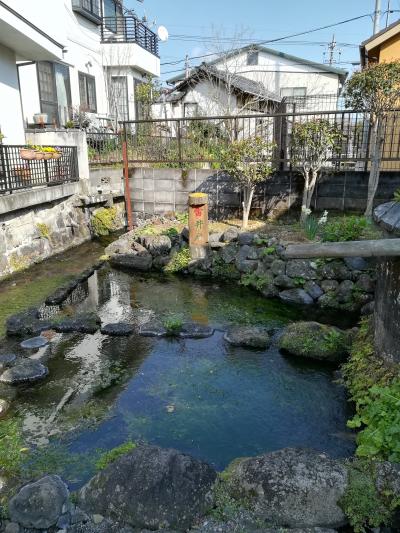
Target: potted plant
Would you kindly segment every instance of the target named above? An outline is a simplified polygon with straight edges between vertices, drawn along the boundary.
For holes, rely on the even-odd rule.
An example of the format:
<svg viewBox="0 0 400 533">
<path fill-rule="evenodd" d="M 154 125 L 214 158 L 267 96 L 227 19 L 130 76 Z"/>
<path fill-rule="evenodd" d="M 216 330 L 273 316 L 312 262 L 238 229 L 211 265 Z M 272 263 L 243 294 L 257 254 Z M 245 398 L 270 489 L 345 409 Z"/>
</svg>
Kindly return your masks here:
<svg viewBox="0 0 400 533">
<path fill-rule="evenodd" d="M 55 147 L 53 155 L 53 159 L 57 160 L 61 158 L 63 154 L 62 153 L 62 149 L 59 147 Z"/>
<path fill-rule="evenodd" d="M 36 153 L 35 148 L 31 145 L 26 145 L 28 146 L 24 148 L 20 148 L 20 157 L 25 160 L 32 160 L 36 159 Z"/>
</svg>

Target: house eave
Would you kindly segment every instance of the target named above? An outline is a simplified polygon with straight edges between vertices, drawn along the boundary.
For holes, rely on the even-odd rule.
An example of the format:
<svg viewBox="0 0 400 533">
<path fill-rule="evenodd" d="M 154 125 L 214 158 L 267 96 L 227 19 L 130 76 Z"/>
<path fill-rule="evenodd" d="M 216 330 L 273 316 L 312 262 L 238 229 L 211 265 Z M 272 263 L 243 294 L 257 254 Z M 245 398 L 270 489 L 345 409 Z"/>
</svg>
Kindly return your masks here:
<svg viewBox="0 0 400 533">
<path fill-rule="evenodd" d="M 26 19 L 16 11 L 0 0 L 0 44 L 15 52 L 17 60 L 30 60 L 34 61 L 41 60 L 59 60 L 63 59 L 63 54 L 64 46 Z"/>
</svg>

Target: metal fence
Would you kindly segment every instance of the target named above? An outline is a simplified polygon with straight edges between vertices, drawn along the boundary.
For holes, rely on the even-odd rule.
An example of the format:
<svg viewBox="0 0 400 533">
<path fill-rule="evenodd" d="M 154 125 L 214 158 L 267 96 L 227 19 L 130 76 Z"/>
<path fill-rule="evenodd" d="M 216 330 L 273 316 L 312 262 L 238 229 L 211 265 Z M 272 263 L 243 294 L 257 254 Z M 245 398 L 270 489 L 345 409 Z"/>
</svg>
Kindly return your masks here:
<svg viewBox="0 0 400 533">
<path fill-rule="evenodd" d="M 106 131 L 104 132 L 88 132 L 87 135 L 88 153 L 90 166 L 113 165 L 122 164 L 122 148 L 123 134 Z"/>
<path fill-rule="evenodd" d="M 57 159 L 42 159 L 38 160 L 34 159 L 30 160 L 22 157 L 21 152 L 27 146 L 13 145 L 0 145 L 0 193 L 11 193 L 15 191 L 42 186 L 50 186 L 79 180 L 79 175 L 77 159 L 77 148 L 74 146 L 64 146 L 57 149 L 61 152 L 61 156 Z"/>
<path fill-rule="evenodd" d="M 291 168 L 291 141 L 293 128 L 296 123 L 303 123 L 316 120 L 324 120 L 335 125 L 341 134 L 341 141 L 336 149 L 331 151 L 326 167 L 344 170 L 368 170 L 370 164 L 371 122 L 369 114 L 350 110 L 336 110 L 323 112 L 277 113 L 272 115 L 258 114 L 234 116 L 196 117 L 177 119 L 163 119 L 141 120 L 124 122 L 125 137 L 129 162 L 139 165 L 152 165 L 170 167 L 218 168 L 221 151 L 233 141 L 258 136 L 275 143 L 275 165 L 277 169 L 283 170 Z M 386 118 L 383 125 L 382 162 L 382 170 L 400 170 L 400 111 L 392 111 Z"/>
</svg>

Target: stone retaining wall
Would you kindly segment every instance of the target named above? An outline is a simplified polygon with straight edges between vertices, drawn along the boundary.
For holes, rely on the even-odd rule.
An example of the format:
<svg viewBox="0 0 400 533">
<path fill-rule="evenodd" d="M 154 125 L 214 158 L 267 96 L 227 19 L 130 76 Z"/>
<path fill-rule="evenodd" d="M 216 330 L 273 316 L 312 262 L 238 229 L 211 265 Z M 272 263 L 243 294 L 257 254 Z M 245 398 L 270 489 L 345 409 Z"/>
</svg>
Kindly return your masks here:
<svg viewBox="0 0 400 533">
<path fill-rule="evenodd" d="M 15 206 L 0 214 L 0 277 L 22 270 L 35 263 L 89 240 L 92 236 L 90 224 L 90 216 L 93 211 L 103 206 L 113 202 L 113 198 L 100 196 L 90 197 L 79 196 L 74 189 L 66 191 L 64 186 L 55 187 L 17 193 L 11 196 L 2 198 L 3 203 L 7 201 Z M 116 198 L 114 204 L 117 208 L 118 214 L 118 228 L 124 227 L 125 206 L 122 198 Z"/>
<path fill-rule="evenodd" d="M 182 264 L 183 259 L 177 261 L 183 249 L 187 248 L 188 229 L 183 230 L 182 234 L 170 239 L 167 235 L 136 237 L 134 232 L 127 233 L 108 247 L 105 252 L 111 255 L 111 264 L 129 269 L 146 271 L 152 269 L 171 271 L 171 264 L 179 265 L 178 271 L 201 277 L 211 277 L 234 280 L 256 289 L 269 298 L 277 297 L 286 302 L 303 305 L 317 304 L 321 307 L 348 311 L 352 312 L 362 310 L 367 313 L 371 310 L 375 287 L 375 263 L 361 258 L 350 258 L 330 260 L 302 260 L 285 258 L 285 246 L 276 239 L 249 233 L 240 233 L 236 228 L 231 228 L 222 233 L 210 234 L 207 258 Z"/>
<path fill-rule="evenodd" d="M 188 193 L 196 191 L 209 193 L 210 215 L 215 219 L 239 213 L 241 204 L 240 192 L 227 174 L 222 171 L 199 169 L 184 170 L 167 168 L 163 169 L 138 167 L 131 170 L 130 185 L 133 212 L 150 215 L 186 210 Z M 312 204 L 312 209 L 319 210 L 364 211 L 366 202 L 369 172 L 348 172 L 332 173 L 325 176 L 316 188 Z M 281 172 L 259 186 L 253 200 L 253 213 L 265 215 L 278 214 L 297 204 L 300 198 L 303 180 L 298 174 L 287 172 Z M 382 172 L 376 198 L 376 205 L 391 200 L 396 189 L 400 188 L 400 174 L 395 172 Z"/>
</svg>

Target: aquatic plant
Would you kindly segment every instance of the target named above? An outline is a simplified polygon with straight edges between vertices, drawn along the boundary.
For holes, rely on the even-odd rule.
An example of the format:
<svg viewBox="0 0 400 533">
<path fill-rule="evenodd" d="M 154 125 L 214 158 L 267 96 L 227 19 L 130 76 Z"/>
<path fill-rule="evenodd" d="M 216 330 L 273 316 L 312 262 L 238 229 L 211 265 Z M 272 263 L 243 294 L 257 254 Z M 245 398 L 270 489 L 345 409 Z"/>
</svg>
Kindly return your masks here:
<svg viewBox="0 0 400 533">
<path fill-rule="evenodd" d="M 162 322 L 164 327 L 167 331 L 167 335 L 173 336 L 179 333 L 182 328 L 184 322 L 182 316 L 178 314 L 172 313 L 171 313 L 164 318 Z"/>
<path fill-rule="evenodd" d="M 126 454 L 136 448 L 137 444 L 131 441 L 128 441 L 102 454 L 98 459 L 95 464 L 96 468 L 98 471 L 103 469 L 120 457 Z"/>
<path fill-rule="evenodd" d="M 178 251 L 174 254 L 169 262 L 164 268 L 164 272 L 169 273 L 178 273 L 184 271 L 188 266 L 191 259 L 191 255 L 189 247 L 184 247 Z"/>
<path fill-rule="evenodd" d="M 0 472 L 12 475 L 18 474 L 21 468 L 23 462 L 26 458 L 27 449 L 25 446 L 22 434 L 22 424 L 20 418 L 14 418 L 0 421 Z"/>
<path fill-rule="evenodd" d="M 92 215 L 91 220 L 91 224 L 93 232 L 96 236 L 105 236 L 115 229 L 115 226 L 117 214 L 116 206 L 109 208 L 104 207 L 95 211 Z"/>
</svg>

